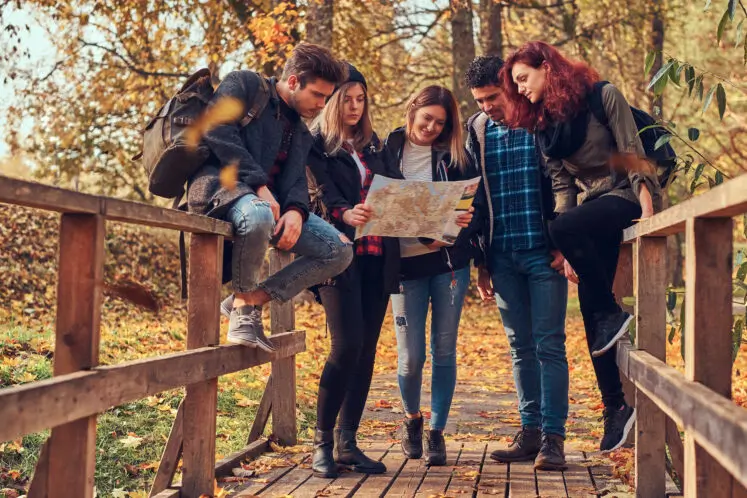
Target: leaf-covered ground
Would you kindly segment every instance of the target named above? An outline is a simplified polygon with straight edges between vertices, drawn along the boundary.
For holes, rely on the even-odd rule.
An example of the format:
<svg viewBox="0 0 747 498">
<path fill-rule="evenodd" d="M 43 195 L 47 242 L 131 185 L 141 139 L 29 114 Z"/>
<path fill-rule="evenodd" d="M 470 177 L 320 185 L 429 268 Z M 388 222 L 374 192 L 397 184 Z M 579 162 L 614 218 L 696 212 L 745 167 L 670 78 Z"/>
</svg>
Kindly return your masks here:
<svg viewBox="0 0 747 498">
<path fill-rule="evenodd" d="M 0 205 L 0 275 L 4 276 L 0 292 L 0 388 L 51 377 L 54 348 L 54 325 L 57 215 Z M 110 296 L 104 300 L 100 363 L 111 364 L 185 349 L 186 309 L 179 297 L 179 272 L 175 233 L 110 224 L 108 228 L 106 282 L 134 281 L 151 290 L 161 306 L 157 315 Z M 471 293 L 464 309 L 458 346 L 459 388 L 448 429 L 451 438 L 491 440 L 498 448 L 519 425 L 507 344 L 494 303 L 483 304 Z M 111 409 L 98 417 L 96 486 L 99 496 L 145 497 L 151 483 L 183 390 L 175 390 Z M 568 445 L 583 451 L 595 451 L 601 436 L 601 404 L 587 350 L 575 292 L 572 287 L 567 324 L 567 347 L 571 377 L 571 411 L 568 423 Z M 271 367 L 267 365 L 222 377 L 219 382 L 217 446 L 218 457 L 240 448 L 245 442 Z M 297 356 L 299 435 L 303 443 L 309 443 L 314 425 L 316 393 L 320 373 L 329 347 L 322 307 L 310 302 L 296 305 L 296 327 L 307 331 L 307 351 Z M 374 382 L 360 436 L 374 438 L 393 438 L 402 414 L 396 387 L 396 347 L 390 314 L 386 319 L 378 349 Z M 48 433 L 31 434 L 17 441 L 0 442 L 0 496 L 22 495 L 27 487 L 40 449 Z M 747 407 L 746 357 L 744 345 L 734 368 L 734 400 Z M 611 455 L 618 475 L 631 483 L 632 451 L 626 448 Z M 290 453 L 276 459 L 266 459 L 253 465 L 258 474 L 295 457 Z M 667 350 L 670 363 L 682 368 L 678 339 Z M 224 341 L 227 325 L 223 320 L 221 329 Z"/>
</svg>

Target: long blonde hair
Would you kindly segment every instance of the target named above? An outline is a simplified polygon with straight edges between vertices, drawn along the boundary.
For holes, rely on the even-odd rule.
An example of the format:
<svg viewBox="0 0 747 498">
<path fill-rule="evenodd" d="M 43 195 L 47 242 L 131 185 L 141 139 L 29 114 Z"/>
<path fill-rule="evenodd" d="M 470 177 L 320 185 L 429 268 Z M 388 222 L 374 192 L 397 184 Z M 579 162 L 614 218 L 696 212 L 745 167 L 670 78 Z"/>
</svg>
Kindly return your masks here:
<svg viewBox="0 0 747 498">
<path fill-rule="evenodd" d="M 443 107 L 447 116 L 446 122 L 442 131 L 433 143 L 433 147 L 445 149 L 449 151 L 451 158 L 450 166 L 455 166 L 463 171 L 468 162 L 463 139 L 461 118 L 458 105 L 451 91 L 438 85 L 433 85 L 425 88 L 411 98 L 406 107 L 406 135 L 410 140 L 416 112 L 421 108 L 436 105 Z"/>
<path fill-rule="evenodd" d="M 366 88 L 358 82 L 346 82 L 330 98 L 323 110 L 312 125 L 312 130 L 321 134 L 324 139 L 325 150 L 328 154 L 333 155 L 340 151 L 345 141 L 345 127 L 343 119 L 343 107 L 347 92 L 355 85 L 360 85 L 364 92 L 365 101 L 362 116 L 353 129 L 353 147 L 356 151 L 360 151 L 371 142 L 373 135 L 373 128 L 369 111 L 369 102 Z"/>
</svg>

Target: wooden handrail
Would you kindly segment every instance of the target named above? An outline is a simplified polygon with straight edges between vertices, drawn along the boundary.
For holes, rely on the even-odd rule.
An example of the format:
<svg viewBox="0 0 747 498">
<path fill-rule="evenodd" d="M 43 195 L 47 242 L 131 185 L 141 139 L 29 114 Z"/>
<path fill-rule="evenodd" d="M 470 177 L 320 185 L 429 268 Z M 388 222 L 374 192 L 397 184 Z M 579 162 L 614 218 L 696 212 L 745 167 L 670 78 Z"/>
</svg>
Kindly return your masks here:
<svg viewBox="0 0 747 498">
<path fill-rule="evenodd" d="M 212 493 L 215 474 L 215 440 L 219 376 L 266 363 L 272 363 L 273 381 L 263 397 L 265 410 L 251 431 L 262 432 L 271 408 L 275 435 L 284 444 L 296 443 L 296 416 L 295 355 L 305 350 L 305 333 L 294 330 L 293 302 L 270 304 L 272 339 L 278 350 L 272 354 L 238 345 L 220 345 L 219 308 L 224 239 L 232 236 L 232 224 L 212 218 L 113 198 L 97 196 L 0 176 L 0 202 L 61 213 L 54 378 L 0 390 L 0 442 L 52 427 L 51 437 L 43 446 L 29 491 L 30 498 L 92 497 L 94 488 L 96 416 L 109 408 L 184 385 L 187 393 L 181 404 L 150 495 L 174 495 L 190 498 Z M 189 295 L 187 333 L 187 351 L 102 367 L 98 366 L 104 253 L 105 223 L 109 220 L 191 232 L 188 274 Z M 266 438 L 233 454 L 236 460 L 263 450 L 267 445 Z M 290 255 L 273 250 L 269 258 L 275 272 L 290 261 Z M 182 486 L 175 492 L 167 491 L 181 457 L 183 464 Z"/>
<path fill-rule="evenodd" d="M 695 218 L 720 218 L 737 216 L 747 212 L 747 173 L 713 188 L 709 191 L 666 209 L 650 218 L 642 220 L 624 231 L 624 242 L 631 242 L 640 237 L 647 236 L 664 236 L 684 232 L 687 219 Z"/>
<path fill-rule="evenodd" d="M 103 366 L 0 390 L 0 441 L 12 440 L 26 434 L 57 426 L 84 417 L 99 413 L 116 406 L 172 389 L 246 369 L 300 353 L 304 350 L 305 334 L 301 330 L 273 336 L 272 340 L 277 349 L 275 353 L 267 353 L 257 348 L 248 348 L 238 345 L 225 345 L 202 348 L 108 366 Z"/>
<path fill-rule="evenodd" d="M 692 431 L 697 442 L 706 448 L 742 485 L 747 486 L 747 411 L 698 382 L 688 381 L 683 374 L 645 351 L 635 349 L 630 343 L 621 341 L 617 349 L 617 361 L 622 373 L 632 380 L 641 391 L 648 397 L 667 415 L 687 431 Z"/>
<path fill-rule="evenodd" d="M 193 233 L 206 233 L 232 237 L 232 224 L 217 219 L 131 201 L 82 193 L 38 183 L 15 179 L 0 175 L 0 202 L 62 213 L 97 214 L 108 220 L 178 230 Z"/>
<path fill-rule="evenodd" d="M 636 349 L 628 342 L 619 342 L 617 350 L 617 362 L 622 375 L 634 383 L 637 414 L 636 443 L 636 494 L 641 497 L 661 496 L 664 491 L 663 465 L 665 441 L 679 458 L 684 452 L 684 465 L 677 465 L 686 497 L 720 497 L 747 496 L 747 411 L 731 401 L 732 256 L 734 217 L 747 212 L 747 175 L 743 175 L 668 209 L 625 230 L 624 241 L 633 245 L 622 248 L 634 258 L 619 262 L 615 288 L 626 295 L 635 288 L 636 306 Z M 666 235 L 686 232 L 686 289 L 684 307 L 687 320 L 683 338 L 685 349 L 685 374 L 665 364 L 666 318 Z M 684 446 L 675 429 L 674 423 L 681 425 L 685 432 Z"/>
</svg>

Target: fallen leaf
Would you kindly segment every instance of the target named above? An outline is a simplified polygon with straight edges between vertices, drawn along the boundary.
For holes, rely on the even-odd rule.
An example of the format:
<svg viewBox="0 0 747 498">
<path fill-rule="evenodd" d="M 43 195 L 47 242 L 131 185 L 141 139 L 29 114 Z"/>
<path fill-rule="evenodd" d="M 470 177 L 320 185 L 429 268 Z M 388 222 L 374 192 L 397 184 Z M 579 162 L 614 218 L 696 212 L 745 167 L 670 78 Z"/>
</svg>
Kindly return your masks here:
<svg viewBox="0 0 747 498">
<path fill-rule="evenodd" d="M 131 435 L 125 437 L 118 440 L 122 446 L 126 448 L 130 448 L 134 449 L 139 447 L 142 441 L 142 438 Z"/>
</svg>

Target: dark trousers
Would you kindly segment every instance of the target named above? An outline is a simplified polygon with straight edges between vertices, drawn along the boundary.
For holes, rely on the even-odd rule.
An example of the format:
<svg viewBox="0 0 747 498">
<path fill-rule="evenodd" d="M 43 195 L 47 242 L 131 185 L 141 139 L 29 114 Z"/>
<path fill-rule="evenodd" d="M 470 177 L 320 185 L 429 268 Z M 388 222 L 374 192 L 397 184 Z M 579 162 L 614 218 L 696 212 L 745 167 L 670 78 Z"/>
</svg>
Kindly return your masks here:
<svg viewBox="0 0 747 498">
<path fill-rule="evenodd" d="M 321 376 L 317 408 L 317 428 L 321 430 L 333 429 L 339 413 L 339 428 L 357 430 L 366 402 L 373 372 L 377 344 L 382 324 L 386 313 L 389 297 L 383 290 L 383 257 L 356 255 L 349 269 L 350 277 L 343 286 L 325 286 L 318 289 L 326 313 L 328 326 L 331 334 L 331 349 Z"/>
<path fill-rule="evenodd" d="M 590 349 L 595 339 L 592 317 L 596 314 L 614 312 L 620 310 L 612 290 L 618 260 L 623 230 L 633 224 L 633 220 L 641 217 L 641 209 L 638 204 L 613 195 L 607 195 L 584 203 L 560 215 L 550 224 L 550 235 L 556 246 L 573 267 L 579 278 L 578 292 L 581 311 L 583 317 L 588 345 Z M 613 408 L 619 406 L 624 400 L 618 367 L 616 363 L 616 348 L 612 348 L 605 354 L 592 360 L 604 405 Z"/>
</svg>

